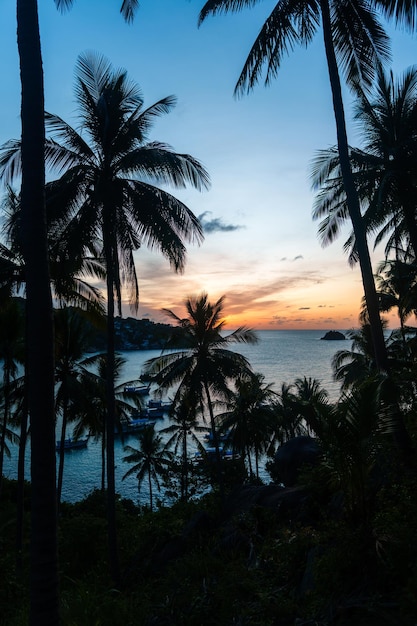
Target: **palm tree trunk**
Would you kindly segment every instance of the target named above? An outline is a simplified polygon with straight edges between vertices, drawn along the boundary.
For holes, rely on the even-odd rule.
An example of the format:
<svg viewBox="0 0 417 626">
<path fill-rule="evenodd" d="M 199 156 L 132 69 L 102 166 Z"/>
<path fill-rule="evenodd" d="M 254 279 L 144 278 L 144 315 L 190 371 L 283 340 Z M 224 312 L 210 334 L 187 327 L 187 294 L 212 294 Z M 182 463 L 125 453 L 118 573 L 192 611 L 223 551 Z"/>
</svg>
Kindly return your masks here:
<svg viewBox="0 0 417 626">
<path fill-rule="evenodd" d="M 58 579 L 55 444 L 53 325 L 52 302 L 50 286 L 44 188 L 45 183 L 44 150 L 45 139 L 43 74 L 37 4 L 37 0 L 17 0 L 17 33 L 22 91 L 21 110 L 22 131 L 21 146 L 22 174 L 21 197 L 21 237 L 26 276 L 27 332 L 27 356 L 29 379 L 29 407 L 31 426 L 31 480 L 32 486 L 31 525 L 30 624 L 47 626 L 59 623 L 58 608 Z"/>
<path fill-rule="evenodd" d="M 65 397 L 63 411 L 61 431 L 61 436 L 59 454 L 58 480 L 57 489 L 57 506 L 58 512 L 60 506 L 62 489 L 63 479 L 64 463 L 65 447 L 65 443 L 67 420 L 67 401 Z"/>
<path fill-rule="evenodd" d="M 219 486 L 221 496 L 224 497 L 224 491 L 223 476 L 221 464 L 222 462 L 219 446 L 219 442 L 215 425 L 214 415 L 212 403 L 207 381 L 204 381 L 204 388 L 205 390 L 210 419 L 210 423 L 214 446 L 215 447 L 216 463 L 216 468 L 217 478 Z"/>
<path fill-rule="evenodd" d="M 101 489 L 103 493 L 105 489 L 106 465 L 106 441 L 105 430 L 104 428 L 102 436 L 101 455 L 102 464 L 101 473 Z"/>
<path fill-rule="evenodd" d="M 107 350 L 106 373 L 106 399 L 107 407 L 106 420 L 107 484 L 107 504 L 109 561 L 112 580 L 117 587 L 120 581 L 120 572 L 118 555 L 116 521 L 115 465 L 114 454 L 115 408 L 114 376 L 115 372 L 115 341 L 114 318 L 114 297 L 113 292 L 114 284 L 113 259 L 111 242 L 112 238 L 112 227 L 107 218 L 105 227 L 103 228 L 104 250 L 106 262 L 107 284 Z"/>
<path fill-rule="evenodd" d="M 366 233 L 361 214 L 359 200 L 351 169 L 342 94 L 339 74 L 332 36 L 330 13 L 328 0 L 321 0 L 321 8 L 325 49 L 332 94 L 337 133 L 337 138 L 339 157 L 342 175 L 347 201 L 348 209 L 354 231 L 360 266 L 365 297 L 372 335 L 375 360 L 377 368 L 381 371 L 388 371 L 388 359 L 379 311 L 378 301 Z"/>
<path fill-rule="evenodd" d="M 9 408 L 10 386 L 10 372 L 5 361 L 4 368 L 5 368 L 4 377 L 3 387 L 4 393 L 4 404 L 3 421 L 1 434 L 0 449 L 0 499 L 1 497 L 3 481 L 3 470 L 4 454 L 6 445 L 6 441 L 7 427 L 9 415 Z"/>
<path fill-rule="evenodd" d="M 187 439 L 187 434 L 185 431 L 184 436 L 184 449 L 183 453 L 184 477 L 184 489 L 183 498 L 187 503 L 188 499 L 188 472 Z"/>
<path fill-rule="evenodd" d="M 20 426 L 20 432 L 18 456 L 18 468 L 17 491 L 17 512 L 16 535 L 16 570 L 21 576 L 23 569 L 22 555 L 23 549 L 24 515 L 24 498 L 25 476 L 25 456 L 28 428 L 27 386 L 26 379 L 27 381 L 26 364 L 25 365 L 25 377 L 24 396 L 22 414 Z"/>
<path fill-rule="evenodd" d="M 148 471 L 148 483 L 150 498 L 150 507 L 151 513 L 153 510 L 153 494 L 152 487 L 151 474 L 151 470 L 149 466 Z"/>
</svg>

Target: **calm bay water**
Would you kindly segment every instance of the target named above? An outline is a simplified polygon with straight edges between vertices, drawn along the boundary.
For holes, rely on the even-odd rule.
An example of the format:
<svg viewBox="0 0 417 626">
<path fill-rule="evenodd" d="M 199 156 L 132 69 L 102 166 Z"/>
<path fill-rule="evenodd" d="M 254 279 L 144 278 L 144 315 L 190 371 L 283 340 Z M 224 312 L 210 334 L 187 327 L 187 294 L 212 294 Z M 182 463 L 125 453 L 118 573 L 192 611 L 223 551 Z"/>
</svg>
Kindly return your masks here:
<svg viewBox="0 0 417 626">
<path fill-rule="evenodd" d="M 254 345 L 236 345 L 235 349 L 248 359 L 254 371 L 264 375 L 266 383 L 274 383 L 273 390 L 279 391 L 282 383 L 292 383 L 296 378 L 305 376 L 318 379 L 329 393 L 331 401 L 338 397 L 338 385 L 332 381 L 331 359 L 338 350 L 350 347 L 350 342 L 330 341 L 320 341 L 326 331 L 258 331 L 259 342 Z M 87 448 L 65 452 L 65 462 L 62 500 L 73 502 L 88 494 L 95 488 L 100 486 L 101 476 L 101 444 L 90 440 Z M 142 503 L 148 501 L 145 489 L 139 496 L 135 476 L 130 477 L 123 481 L 122 477 L 130 466 L 122 461 L 124 454 L 123 443 L 116 439 L 115 450 L 116 474 L 116 490 L 122 496 Z M 127 361 L 122 373 L 121 382 L 137 379 L 141 373 L 145 361 L 159 355 L 159 351 L 130 351 L 121 354 Z M 17 449 L 11 448 L 11 459 L 5 459 L 4 474 L 10 478 L 17 478 Z M 160 430 L 168 425 L 168 418 L 157 420 L 156 428 Z M 125 442 L 136 448 L 135 437 L 131 435 Z M 29 478 L 29 451 L 27 457 L 27 475 Z"/>
</svg>

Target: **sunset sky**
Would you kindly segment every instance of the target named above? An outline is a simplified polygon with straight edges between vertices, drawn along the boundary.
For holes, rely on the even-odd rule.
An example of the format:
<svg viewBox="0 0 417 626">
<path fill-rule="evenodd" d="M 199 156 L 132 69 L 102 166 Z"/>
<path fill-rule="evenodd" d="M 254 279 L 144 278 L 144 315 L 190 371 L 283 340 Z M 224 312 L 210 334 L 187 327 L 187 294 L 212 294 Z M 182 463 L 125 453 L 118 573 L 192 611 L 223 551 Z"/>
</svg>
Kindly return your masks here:
<svg viewBox="0 0 417 626">
<path fill-rule="evenodd" d="M 133 25 L 126 25 L 118 12 L 121 0 L 77 0 L 72 11 L 63 15 L 57 12 L 53 0 L 39 2 L 45 78 L 46 108 L 77 127 L 73 90 L 75 62 L 79 54 L 91 49 L 105 55 L 115 67 L 123 67 L 142 88 L 146 106 L 172 93 L 179 101 L 173 112 L 156 121 L 151 138 L 171 144 L 176 151 L 190 153 L 207 167 L 213 184 L 209 192 L 200 193 L 192 190 L 173 192 L 199 216 L 205 228 L 205 240 L 201 247 L 190 247 L 185 274 L 175 275 L 160 255 L 142 249 L 136 254 L 140 289 L 139 317 L 149 317 L 155 321 L 167 321 L 159 311 L 164 307 L 182 315 L 184 298 L 206 291 L 212 300 L 226 294 L 225 315 L 230 329 L 242 324 L 261 329 L 313 328 L 318 329 L 345 329 L 357 326 L 362 290 L 359 268 L 351 269 L 343 252 L 344 237 L 323 250 L 317 238 L 317 224 L 311 220 L 313 197 L 309 180 L 309 167 L 316 150 L 335 144 L 335 128 L 322 41 L 319 33 L 308 50 L 298 49 L 284 60 L 277 80 L 266 89 L 261 83 L 252 93 L 236 100 L 232 93 L 248 51 L 276 0 L 266 0 L 257 7 L 234 15 L 211 18 L 198 29 L 197 18 L 203 0 L 143 0 Z M 16 41 L 15 0 L 1 0 L 0 9 L 2 67 L 0 143 L 19 136 L 20 83 Z M 398 74 L 417 61 L 415 37 L 396 32 L 393 43 L 393 71 Z M 349 143 L 360 145 L 359 133 L 349 122 Z M 382 259 L 382 247 L 374 255 L 375 263 Z"/>
</svg>

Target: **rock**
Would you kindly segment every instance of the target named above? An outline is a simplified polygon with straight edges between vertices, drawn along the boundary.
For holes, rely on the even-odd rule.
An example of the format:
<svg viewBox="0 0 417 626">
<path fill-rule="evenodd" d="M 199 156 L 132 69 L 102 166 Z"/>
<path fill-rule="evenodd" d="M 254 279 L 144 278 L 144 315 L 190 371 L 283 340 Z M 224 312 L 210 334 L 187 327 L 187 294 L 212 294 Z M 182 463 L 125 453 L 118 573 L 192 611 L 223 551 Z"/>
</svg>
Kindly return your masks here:
<svg viewBox="0 0 417 626">
<path fill-rule="evenodd" d="M 335 331 L 331 330 L 333 331 L 329 331 L 324 335 L 326 336 L 321 337 L 321 340 L 345 340 L 346 338 L 344 334 L 338 331 Z"/>
<path fill-rule="evenodd" d="M 291 487 L 296 485 L 299 473 L 303 466 L 308 465 L 316 465 L 319 459 L 320 453 L 320 447 L 316 439 L 308 436 L 299 436 L 287 441 L 279 447 L 275 455 L 274 464 L 274 474 L 279 476 L 280 480 L 285 487 Z"/>
</svg>

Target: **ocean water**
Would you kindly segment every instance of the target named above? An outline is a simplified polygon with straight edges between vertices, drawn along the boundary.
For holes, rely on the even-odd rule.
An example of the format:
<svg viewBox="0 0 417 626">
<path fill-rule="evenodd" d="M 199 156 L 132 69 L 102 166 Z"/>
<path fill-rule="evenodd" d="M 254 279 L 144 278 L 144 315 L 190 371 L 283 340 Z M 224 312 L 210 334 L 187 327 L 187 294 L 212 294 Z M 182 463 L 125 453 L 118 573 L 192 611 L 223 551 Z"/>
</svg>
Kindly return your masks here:
<svg viewBox="0 0 417 626">
<path fill-rule="evenodd" d="M 236 344 L 233 349 L 246 357 L 254 370 L 264 375 L 266 383 L 273 383 L 273 390 L 279 391 L 282 383 L 292 383 L 297 378 L 306 376 L 318 379 L 329 394 L 331 400 L 336 400 L 340 388 L 332 379 L 331 359 L 338 350 L 350 347 L 350 341 L 321 341 L 325 331 L 288 331 L 271 330 L 257 332 L 259 340 L 255 345 Z M 101 476 L 101 443 L 89 440 L 87 448 L 65 452 L 65 460 L 62 499 L 71 502 L 78 500 L 100 486 Z M 121 480 L 130 465 L 123 462 L 124 448 L 122 441 L 116 439 L 115 448 L 115 458 L 116 490 L 121 496 L 142 504 L 149 499 L 144 484 L 139 494 L 136 480 L 134 476 Z M 121 353 L 126 361 L 120 382 L 137 379 L 141 374 L 144 363 L 149 359 L 159 355 L 159 351 L 130 351 Z M 4 474 L 10 478 L 17 478 L 17 449 L 13 447 L 11 451 L 11 457 L 5 459 Z M 156 427 L 158 431 L 169 424 L 168 417 L 157 420 Z M 130 435 L 124 442 L 136 448 L 135 435 Z M 29 468 L 30 458 L 27 450 L 27 476 L 29 479 Z M 156 492 L 157 498 L 162 496 Z"/>
</svg>

